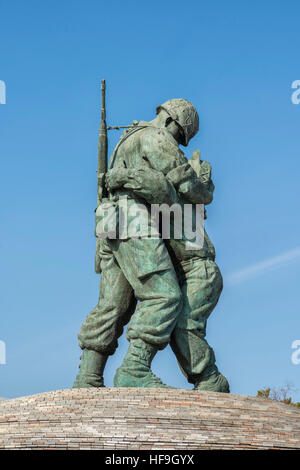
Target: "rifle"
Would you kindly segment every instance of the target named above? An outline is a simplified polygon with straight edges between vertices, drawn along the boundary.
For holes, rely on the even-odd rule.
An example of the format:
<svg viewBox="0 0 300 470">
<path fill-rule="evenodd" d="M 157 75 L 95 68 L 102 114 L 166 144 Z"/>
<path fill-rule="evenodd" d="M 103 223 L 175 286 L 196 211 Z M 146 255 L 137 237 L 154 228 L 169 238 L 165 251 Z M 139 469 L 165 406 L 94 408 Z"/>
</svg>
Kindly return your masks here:
<svg viewBox="0 0 300 470">
<path fill-rule="evenodd" d="M 105 184 L 105 176 L 107 172 L 108 166 L 107 162 L 108 150 L 108 143 L 107 130 L 131 129 L 130 128 L 136 129 L 146 127 L 144 126 L 139 126 L 137 121 L 132 125 L 127 126 L 123 126 L 107 127 L 106 120 L 106 103 L 105 98 L 106 84 L 104 78 L 101 82 L 101 117 L 99 133 L 98 150 L 98 158 L 97 181 L 97 207 L 102 203 L 104 199 L 108 197 L 108 193 Z M 101 273 L 100 258 L 99 254 L 100 246 L 100 239 L 96 238 L 95 268 L 95 273 L 100 274 Z"/>
<path fill-rule="evenodd" d="M 105 186 L 105 175 L 107 171 L 108 140 L 107 135 L 106 114 L 106 110 L 105 95 L 106 87 L 105 80 L 101 80 L 101 117 L 99 133 L 98 150 L 98 158 L 97 181 L 97 208 L 101 204 L 102 200 L 107 197 L 107 190 Z M 100 275 L 101 272 L 99 251 L 100 247 L 100 241 L 97 237 L 96 242 L 95 265 L 95 272 Z"/>
</svg>

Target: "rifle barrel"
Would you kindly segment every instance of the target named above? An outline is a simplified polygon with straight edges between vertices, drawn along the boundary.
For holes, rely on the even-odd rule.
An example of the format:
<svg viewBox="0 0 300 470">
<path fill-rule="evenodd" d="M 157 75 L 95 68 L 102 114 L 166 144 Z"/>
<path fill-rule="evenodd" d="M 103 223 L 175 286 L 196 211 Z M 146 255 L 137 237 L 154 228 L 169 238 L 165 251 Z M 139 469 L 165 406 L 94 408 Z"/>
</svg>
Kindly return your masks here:
<svg viewBox="0 0 300 470">
<path fill-rule="evenodd" d="M 98 175 L 101 173 L 105 175 L 107 171 L 107 165 L 108 143 L 107 135 L 106 114 L 106 108 L 105 95 L 106 87 L 105 80 L 101 80 L 101 118 L 99 134 L 98 153 Z M 105 187 L 102 187 L 100 192 L 98 187 L 98 194 L 101 193 L 101 197 L 106 197 L 106 191 Z"/>
</svg>

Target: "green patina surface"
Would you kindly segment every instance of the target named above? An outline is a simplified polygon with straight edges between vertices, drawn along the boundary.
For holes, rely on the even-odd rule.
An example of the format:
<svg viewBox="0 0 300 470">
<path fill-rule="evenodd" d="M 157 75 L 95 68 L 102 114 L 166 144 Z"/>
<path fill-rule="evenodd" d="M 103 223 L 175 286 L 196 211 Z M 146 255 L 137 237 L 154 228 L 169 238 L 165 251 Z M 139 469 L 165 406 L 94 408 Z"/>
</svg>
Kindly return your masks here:
<svg viewBox="0 0 300 470">
<path fill-rule="evenodd" d="M 139 238 L 123 237 L 119 233 L 117 239 L 98 239 L 97 263 L 101 266 L 100 293 L 98 303 L 86 318 L 79 332 L 79 344 L 83 351 L 79 373 L 73 387 L 103 387 L 103 372 L 108 356 L 115 352 L 124 327 L 128 324 L 127 335 L 130 345 L 122 365 L 116 372 L 114 383 L 116 387 L 168 387 L 151 372 L 151 361 L 157 352 L 170 344 L 182 371 L 189 382 L 195 385 L 195 390 L 229 392 L 228 382 L 218 370 L 213 351 L 205 339 L 207 321 L 217 302 L 222 290 L 222 276 L 215 262 L 215 250 L 205 230 L 203 245 L 197 249 L 189 249 L 184 235 L 179 239 L 147 238 L 143 232 Z M 157 109 L 158 116 L 151 122 L 141 121 L 134 127 L 124 132 L 111 157 L 105 180 L 107 195 L 101 202 L 113 204 L 117 214 L 120 209 L 120 196 L 126 197 L 129 205 L 143 203 L 150 210 L 151 204 L 179 204 L 183 211 L 188 203 L 195 212 L 198 204 L 208 205 L 212 202 L 214 187 L 211 176 L 211 167 L 209 163 L 201 160 L 199 151 L 195 152 L 189 162 L 178 145 L 186 145 L 198 130 L 198 115 L 192 104 L 184 100 L 171 100 Z"/>
</svg>

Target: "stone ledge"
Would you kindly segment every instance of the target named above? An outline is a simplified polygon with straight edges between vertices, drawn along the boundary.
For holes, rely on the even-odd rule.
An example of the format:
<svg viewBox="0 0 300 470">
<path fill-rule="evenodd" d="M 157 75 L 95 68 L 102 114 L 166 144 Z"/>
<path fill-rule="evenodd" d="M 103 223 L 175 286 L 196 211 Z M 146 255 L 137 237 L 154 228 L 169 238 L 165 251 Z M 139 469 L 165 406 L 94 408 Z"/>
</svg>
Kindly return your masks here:
<svg viewBox="0 0 300 470">
<path fill-rule="evenodd" d="M 300 449 L 300 410 L 291 406 L 269 400 L 259 399 L 253 397 L 176 389 L 108 388 L 91 389 L 66 389 L 9 400 L 0 403 L 0 449 L 159 449 Z"/>
</svg>

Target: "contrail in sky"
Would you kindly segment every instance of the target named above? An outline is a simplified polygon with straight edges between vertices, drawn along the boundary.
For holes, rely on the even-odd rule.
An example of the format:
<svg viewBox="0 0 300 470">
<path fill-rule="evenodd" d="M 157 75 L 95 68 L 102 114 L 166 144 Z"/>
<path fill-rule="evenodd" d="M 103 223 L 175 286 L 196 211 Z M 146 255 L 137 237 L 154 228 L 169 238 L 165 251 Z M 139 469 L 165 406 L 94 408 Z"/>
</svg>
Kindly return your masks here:
<svg viewBox="0 0 300 470">
<path fill-rule="evenodd" d="M 259 275 L 273 268 L 278 268 L 292 261 L 296 258 L 300 257 L 300 248 L 296 248 L 296 249 L 289 251 L 265 260 L 245 268 L 232 273 L 227 276 L 227 282 L 230 284 L 236 284 L 258 276 Z"/>
</svg>

